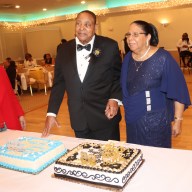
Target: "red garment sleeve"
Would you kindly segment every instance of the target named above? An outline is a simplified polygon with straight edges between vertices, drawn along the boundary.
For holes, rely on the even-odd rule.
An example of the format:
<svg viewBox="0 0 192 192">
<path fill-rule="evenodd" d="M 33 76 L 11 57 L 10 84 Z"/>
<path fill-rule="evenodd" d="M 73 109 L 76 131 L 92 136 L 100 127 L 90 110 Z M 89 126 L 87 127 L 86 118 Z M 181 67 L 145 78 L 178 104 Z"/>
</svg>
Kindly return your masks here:
<svg viewBox="0 0 192 192">
<path fill-rule="evenodd" d="M 16 96 L 15 95 L 10 83 L 7 75 L 6 72 L 3 67 L 0 67 L 0 117 L 1 121 L 4 121 L 9 129 L 22 130 L 19 120 L 19 117 L 24 115 L 24 113 Z"/>
</svg>

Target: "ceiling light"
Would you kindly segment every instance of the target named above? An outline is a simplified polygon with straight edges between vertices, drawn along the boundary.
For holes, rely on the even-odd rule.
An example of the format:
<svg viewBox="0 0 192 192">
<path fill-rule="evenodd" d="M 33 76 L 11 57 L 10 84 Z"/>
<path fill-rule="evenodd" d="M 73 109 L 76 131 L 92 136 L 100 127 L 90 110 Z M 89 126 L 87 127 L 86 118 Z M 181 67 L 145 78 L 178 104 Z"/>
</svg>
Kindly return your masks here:
<svg viewBox="0 0 192 192">
<path fill-rule="evenodd" d="M 47 9 L 45 8 L 43 8 L 43 11 L 47 11 Z"/>
<path fill-rule="evenodd" d="M 166 19 L 162 19 L 160 22 L 163 27 L 167 27 L 169 23 L 170 22 Z"/>
<path fill-rule="evenodd" d="M 15 5 L 15 8 L 18 9 L 20 8 L 20 5 Z"/>
<path fill-rule="evenodd" d="M 87 2 L 85 1 L 81 1 L 81 4 L 85 4 Z"/>
</svg>

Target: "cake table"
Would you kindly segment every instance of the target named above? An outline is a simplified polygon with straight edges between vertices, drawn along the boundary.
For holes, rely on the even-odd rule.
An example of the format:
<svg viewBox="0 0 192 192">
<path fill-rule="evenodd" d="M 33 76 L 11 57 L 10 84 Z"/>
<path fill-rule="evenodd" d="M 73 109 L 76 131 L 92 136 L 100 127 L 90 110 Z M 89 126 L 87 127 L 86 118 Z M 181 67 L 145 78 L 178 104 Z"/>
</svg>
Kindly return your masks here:
<svg viewBox="0 0 192 192">
<path fill-rule="evenodd" d="M 139 145 L 127 144 L 128 146 L 138 148 L 142 150 L 145 162 L 139 169 L 137 173 L 132 177 L 123 190 L 123 192 L 136 192 L 140 191 L 145 192 L 157 192 L 168 191 L 172 192 L 191 191 L 192 187 L 191 177 L 192 169 L 191 163 L 192 157 L 192 151 L 188 150 L 167 149 L 143 146 Z M 106 189 L 101 187 L 88 184 L 85 182 L 75 182 L 77 181 L 58 179 L 53 177 L 54 169 L 54 163 L 44 170 L 37 175 L 33 175 L 3 168 L 0 167 L 0 191 L 13 192 L 45 192 L 63 191 L 78 192 L 105 192 L 110 191 L 110 188 Z M 0 133 L 0 145 L 7 143 L 7 141 L 20 137 L 24 136 L 41 137 L 41 133 L 8 130 Z M 54 135 L 50 135 L 48 138 L 50 139 L 59 140 L 63 142 L 67 149 L 71 149 L 83 142 L 89 141 L 91 140 L 80 139 L 69 137 Z M 99 143 L 102 141 L 97 141 L 93 141 Z"/>
</svg>

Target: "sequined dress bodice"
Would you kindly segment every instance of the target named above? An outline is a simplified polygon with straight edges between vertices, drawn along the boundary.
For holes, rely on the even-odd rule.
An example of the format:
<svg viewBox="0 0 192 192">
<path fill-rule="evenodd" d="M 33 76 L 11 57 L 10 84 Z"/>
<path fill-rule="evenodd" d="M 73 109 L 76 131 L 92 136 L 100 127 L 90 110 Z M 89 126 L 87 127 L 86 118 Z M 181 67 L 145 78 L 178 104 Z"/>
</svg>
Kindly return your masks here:
<svg viewBox="0 0 192 192">
<path fill-rule="evenodd" d="M 143 62 L 141 67 L 136 71 L 138 65 L 139 67 L 140 63 L 141 62 L 138 62 L 134 61 L 132 57 L 131 58 L 129 63 L 127 79 L 127 87 L 129 95 L 133 95 L 145 90 L 151 90 L 151 89 L 159 87 L 161 83 L 161 78 L 165 61 L 165 54 L 163 54 L 161 49 L 159 49 L 153 56 Z"/>
</svg>

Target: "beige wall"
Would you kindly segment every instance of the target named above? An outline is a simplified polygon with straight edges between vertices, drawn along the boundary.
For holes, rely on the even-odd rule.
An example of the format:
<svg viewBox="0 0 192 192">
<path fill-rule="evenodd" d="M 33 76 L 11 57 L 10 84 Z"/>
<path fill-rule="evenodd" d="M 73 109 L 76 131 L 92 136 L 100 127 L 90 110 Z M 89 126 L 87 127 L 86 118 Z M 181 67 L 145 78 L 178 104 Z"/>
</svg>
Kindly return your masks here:
<svg viewBox="0 0 192 192">
<path fill-rule="evenodd" d="M 135 13 L 133 12 L 127 12 L 110 14 L 105 16 L 98 17 L 98 34 L 110 37 L 118 41 L 120 46 L 120 42 L 124 35 L 127 31 L 130 23 L 136 20 L 144 20 L 153 23 L 157 27 L 159 34 L 160 43 L 159 44 L 160 47 L 164 47 L 168 50 L 176 50 L 176 44 L 179 38 L 181 38 L 182 33 L 187 32 L 189 33 L 189 38 L 190 36 L 192 40 L 192 22 L 189 21 L 192 17 L 192 7 L 188 8 L 167 9 L 144 12 Z M 67 39 L 70 39 L 74 37 L 74 20 L 69 21 L 65 21 L 50 25 L 51 26 L 59 26 L 63 37 Z M 166 19 L 170 22 L 167 27 L 163 27 L 160 23 L 161 19 Z"/>
<path fill-rule="evenodd" d="M 56 56 L 56 52 L 57 46 L 60 42 L 61 38 L 60 30 L 59 27 L 38 27 L 32 30 L 29 30 L 25 32 L 25 37 L 26 41 L 27 51 L 33 55 L 34 58 L 34 55 L 36 59 L 42 59 L 44 54 L 46 53 L 50 53 L 54 58 Z"/>
<path fill-rule="evenodd" d="M 24 48 L 23 35 L 21 31 L 16 31 L 12 32 L 12 31 L 11 31 L 4 30 L 0 31 L 0 61 L 2 61 L 7 57 L 11 56 L 16 59 L 19 60 L 23 57 L 24 52 Z"/>
<path fill-rule="evenodd" d="M 150 11 L 128 12 L 108 14 L 109 15 L 98 17 L 98 25 L 97 34 L 110 37 L 118 41 L 119 45 L 121 41 L 128 29 L 130 23 L 136 20 L 144 20 L 153 23 L 157 28 L 159 32 L 159 37 L 160 41 L 159 46 L 162 47 L 172 52 L 175 57 L 176 53 L 176 44 L 178 40 L 181 36 L 183 32 L 188 32 L 190 38 L 192 39 L 192 22 L 190 22 L 192 15 L 192 7 L 183 8 L 169 9 Z M 46 43 L 44 39 L 52 38 L 51 41 L 55 42 L 54 46 L 60 42 L 58 42 L 59 36 L 68 40 L 74 38 L 74 31 L 75 21 L 71 20 L 65 21 L 49 24 L 45 27 L 49 28 L 53 28 L 58 27 L 60 35 L 55 36 L 51 35 L 51 37 L 49 33 L 44 33 L 44 38 L 41 38 L 41 33 L 39 33 L 40 40 L 33 45 L 33 41 L 30 42 L 30 50 L 35 50 L 37 45 L 40 46 L 37 53 L 37 51 L 31 54 L 38 59 L 41 54 L 40 53 L 46 52 Z M 20 42 L 16 41 L 18 43 L 22 43 L 25 45 L 18 45 L 13 47 L 23 47 L 24 52 L 28 51 L 29 44 L 28 46 L 29 41 L 26 41 L 26 31 L 23 31 L 24 35 L 23 41 Z M 166 19 L 170 22 L 167 27 L 163 27 L 160 23 L 160 19 Z M 9 53 L 11 55 L 6 55 L 7 51 L 3 48 L 2 52 L 3 52 L 0 56 L 0 60 L 8 56 L 12 56 L 10 50 Z M 2 43 L 5 39 L 0 30 L 0 51 L 2 48 Z M 56 53 L 52 50 L 56 47 L 49 48 L 55 53 L 50 53 L 54 55 Z M 36 33 L 34 37 L 29 37 L 32 38 L 39 35 Z M 6 39 L 7 43 L 9 43 L 9 39 Z"/>
<path fill-rule="evenodd" d="M 176 50 L 176 43 L 181 36 L 183 32 L 188 32 L 190 37 L 192 38 L 192 22 L 189 21 L 192 16 L 192 8 L 187 8 L 183 9 L 174 9 L 159 11 L 141 13 L 143 12 L 132 14 L 125 14 L 125 13 L 117 15 L 117 14 L 106 18 L 103 22 L 101 22 L 102 33 L 115 39 L 119 42 L 124 35 L 127 31 L 130 23 L 134 21 L 135 20 L 144 20 L 148 22 L 152 23 L 157 27 L 159 34 L 160 43 L 159 44 L 160 47 L 164 47 L 168 50 Z M 167 27 L 163 27 L 160 23 L 161 19 L 167 19 L 170 23 Z M 112 29 L 114 30 L 110 30 L 110 28 Z"/>
</svg>

